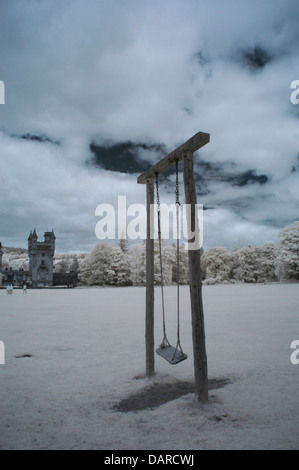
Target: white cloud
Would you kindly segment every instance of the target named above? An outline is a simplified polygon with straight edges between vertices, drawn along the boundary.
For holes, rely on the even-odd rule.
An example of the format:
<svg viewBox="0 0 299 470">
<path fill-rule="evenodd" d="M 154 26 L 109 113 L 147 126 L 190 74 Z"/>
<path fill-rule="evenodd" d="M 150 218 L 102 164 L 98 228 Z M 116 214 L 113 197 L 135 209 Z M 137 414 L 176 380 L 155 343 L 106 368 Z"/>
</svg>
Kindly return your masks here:
<svg viewBox="0 0 299 470">
<path fill-rule="evenodd" d="M 266 243 L 272 243 L 277 244 L 277 229 L 262 223 L 257 223 L 244 219 L 228 209 L 224 208 L 219 208 L 212 211 L 204 211 L 203 248 L 206 250 L 216 246 L 224 246 L 230 249 L 235 247 L 252 246 L 260 246 Z"/>
<path fill-rule="evenodd" d="M 124 176 L 85 167 L 84 162 L 90 157 L 89 144 L 92 138 L 155 143 L 164 143 L 170 150 L 200 130 L 211 134 L 211 142 L 199 153 L 206 162 L 235 162 L 236 172 L 251 169 L 272 179 L 265 185 L 254 184 L 241 188 L 208 182 L 211 192 L 202 201 L 208 206 L 215 205 L 217 210 L 205 212 L 210 228 L 220 223 L 226 201 L 233 201 L 225 213 L 230 229 L 208 231 L 212 243 L 230 245 L 235 236 L 239 245 L 248 244 L 250 236 L 262 241 L 272 237 L 282 221 L 292 222 L 298 204 L 297 173 L 290 170 L 298 163 L 298 113 L 290 102 L 290 82 L 298 78 L 298 33 L 299 5 L 292 1 L 271 1 L 271 9 L 266 2 L 253 0 L 240 4 L 239 0 L 229 0 L 224 3 L 219 0 L 166 0 L 162 2 L 74 0 L 70 2 L 6 0 L 1 3 L 0 36 L 3 52 L 0 67 L 0 79 L 5 82 L 6 104 L 1 106 L 1 127 L 6 130 L 1 136 L 1 177 L 0 200 L 1 234 L 4 244 L 20 244 L 29 230 L 35 226 L 41 231 L 51 229 L 59 232 L 61 249 L 72 251 L 91 247 L 96 243 L 94 209 L 100 202 L 117 201 L 117 195 L 127 195 L 130 203 L 144 201 L 144 188 L 136 185 L 136 176 Z M 259 45 L 274 58 L 263 69 L 252 71 L 241 60 L 242 52 Z M 61 140 L 60 146 L 7 137 L 9 133 L 28 133 L 44 133 L 55 140 Z M 244 213 L 237 212 L 238 198 L 244 205 Z M 198 53 L 204 58 L 200 63 Z"/>
</svg>

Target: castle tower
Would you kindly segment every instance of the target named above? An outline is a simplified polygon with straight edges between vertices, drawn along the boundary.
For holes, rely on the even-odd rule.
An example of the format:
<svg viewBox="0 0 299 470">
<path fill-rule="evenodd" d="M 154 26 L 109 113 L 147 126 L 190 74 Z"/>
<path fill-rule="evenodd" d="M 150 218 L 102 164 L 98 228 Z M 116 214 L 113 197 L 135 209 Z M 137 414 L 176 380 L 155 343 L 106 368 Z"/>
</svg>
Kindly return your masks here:
<svg viewBox="0 0 299 470">
<path fill-rule="evenodd" d="M 32 287 L 44 287 L 53 285 L 53 259 L 55 251 L 55 242 L 56 238 L 53 230 L 50 232 L 45 232 L 44 237 L 44 242 L 38 242 L 38 237 L 35 229 L 30 234 L 28 238 L 29 269 L 32 280 Z"/>
</svg>

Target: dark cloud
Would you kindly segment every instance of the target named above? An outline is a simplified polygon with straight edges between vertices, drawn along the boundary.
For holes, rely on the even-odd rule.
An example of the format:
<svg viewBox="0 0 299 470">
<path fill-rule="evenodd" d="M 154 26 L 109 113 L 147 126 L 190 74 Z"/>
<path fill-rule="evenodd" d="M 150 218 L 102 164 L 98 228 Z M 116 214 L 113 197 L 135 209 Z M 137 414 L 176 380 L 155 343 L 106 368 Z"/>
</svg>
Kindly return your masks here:
<svg viewBox="0 0 299 470">
<path fill-rule="evenodd" d="M 27 133 L 22 135 L 12 134 L 12 137 L 39 142 L 44 143 L 49 143 L 57 145 L 61 144 L 60 143 L 58 140 L 54 140 L 44 134 L 42 135 L 38 135 Z"/>
<path fill-rule="evenodd" d="M 161 159 L 167 154 L 165 146 L 161 144 L 154 144 L 136 143 L 129 141 L 124 142 L 101 145 L 94 142 L 90 143 L 90 149 L 93 155 L 91 159 L 85 163 L 91 164 L 97 167 L 98 166 L 107 170 L 120 172 L 123 173 L 143 173 L 152 163 L 153 153 L 157 154 L 157 160 Z"/>
<path fill-rule="evenodd" d="M 211 191 L 211 186 L 215 183 L 228 183 L 232 186 L 242 187 L 248 185 L 256 184 L 263 185 L 270 181 L 270 177 L 264 174 L 259 174 L 253 169 L 249 169 L 242 172 L 234 162 L 223 162 L 213 163 L 205 161 L 201 159 L 199 164 L 195 165 L 195 169 L 196 181 L 198 182 L 199 194 L 206 197 Z"/>
<path fill-rule="evenodd" d="M 269 178 L 268 176 L 263 174 L 261 175 L 257 175 L 255 171 L 251 169 L 238 175 L 231 177 L 231 179 L 227 179 L 234 185 L 240 186 L 244 186 L 248 184 L 258 183 L 262 185 L 268 182 Z"/>
<path fill-rule="evenodd" d="M 257 45 L 252 48 L 247 49 L 240 52 L 240 61 L 246 65 L 250 69 L 255 71 L 256 70 L 263 69 L 267 64 L 273 60 L 273 57 L 266 49 L 259 45 Z"/>
</svg>

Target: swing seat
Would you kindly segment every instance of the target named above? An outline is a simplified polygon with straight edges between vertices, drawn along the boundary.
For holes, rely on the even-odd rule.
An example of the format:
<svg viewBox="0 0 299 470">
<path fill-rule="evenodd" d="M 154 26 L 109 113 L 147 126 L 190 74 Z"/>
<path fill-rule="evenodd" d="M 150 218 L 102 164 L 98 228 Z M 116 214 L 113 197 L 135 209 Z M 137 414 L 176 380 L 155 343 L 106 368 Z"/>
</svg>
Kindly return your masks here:
<svg viewBox="0 0 299 470">
<path fill-rule="evenodd" d="M 156 353 L 162 357 L 169 362 L 169 363 L 174 365 L 186 359 L 187 359 L 188 356 L 182 352 L 179 348 L 176 348 L 170 345 L 165 346 L 161 345 L 156 351 Z"/>
</svg>

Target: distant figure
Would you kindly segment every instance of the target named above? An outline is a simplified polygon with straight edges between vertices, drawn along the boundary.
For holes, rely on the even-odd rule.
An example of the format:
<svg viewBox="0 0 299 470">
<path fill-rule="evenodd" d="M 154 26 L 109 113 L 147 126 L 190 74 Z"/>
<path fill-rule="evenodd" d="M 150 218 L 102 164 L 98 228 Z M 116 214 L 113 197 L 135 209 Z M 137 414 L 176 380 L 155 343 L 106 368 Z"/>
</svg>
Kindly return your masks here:
<svg viewBox="0 0 299 470">
<path fill-rule="evenodd" d="M 13 287 L 14 286 L 11 285 L 7 286 L 7 294 L 13 294 Z"/>
<path fill-rule="evenodd" d="M 23 289 L 23 294 L 26 294 L 27 296 L 27 288 L 26 284 L 24 284 Z"/>
</svg>

